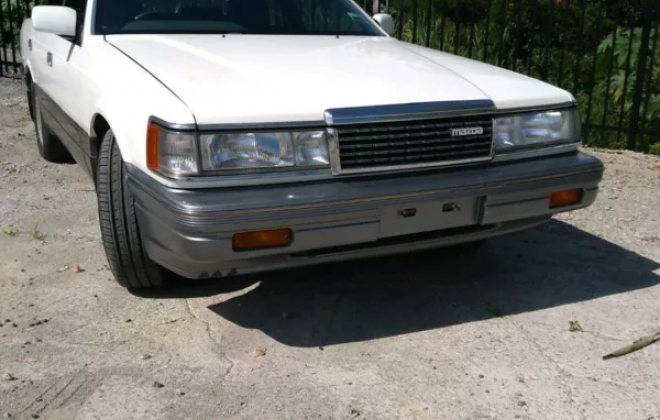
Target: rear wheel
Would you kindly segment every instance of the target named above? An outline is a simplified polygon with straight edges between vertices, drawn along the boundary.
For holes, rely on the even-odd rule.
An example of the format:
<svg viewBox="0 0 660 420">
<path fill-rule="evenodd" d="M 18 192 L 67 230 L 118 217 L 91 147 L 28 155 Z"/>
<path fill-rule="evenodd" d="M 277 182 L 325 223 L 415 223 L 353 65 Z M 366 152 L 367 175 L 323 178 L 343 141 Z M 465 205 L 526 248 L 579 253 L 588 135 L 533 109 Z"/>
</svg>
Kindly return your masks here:
<svg viewBox="0 0 660 420">
<path fill-rule="evenodd" d="M 131 289 L 140 289 L 162 287 L 166 285 L 172 274 L 152 261 L 143 249 L 135 208 L 134 198 L 131 193 L 124 176 L 125 166 L 111 129 L 104 136 L 99 153 L 97 176 L 97 189 L 99 217 L 103 243 L 110 268 L 117 282 L 124 287 Z"/>
<path fill-rule="evenodd" d="M 31 84 L 30 93 L 31 107 L 33 115 L 38 148 L 40 155 L 46 160 L 50 162 L 58 163 L 73 162 L 72 157 L 66 148 L 56 136 L 51 131 L 48 126 L 44 123 L 42 107 L 37 99 L 35 87 Z"/>
</svg>

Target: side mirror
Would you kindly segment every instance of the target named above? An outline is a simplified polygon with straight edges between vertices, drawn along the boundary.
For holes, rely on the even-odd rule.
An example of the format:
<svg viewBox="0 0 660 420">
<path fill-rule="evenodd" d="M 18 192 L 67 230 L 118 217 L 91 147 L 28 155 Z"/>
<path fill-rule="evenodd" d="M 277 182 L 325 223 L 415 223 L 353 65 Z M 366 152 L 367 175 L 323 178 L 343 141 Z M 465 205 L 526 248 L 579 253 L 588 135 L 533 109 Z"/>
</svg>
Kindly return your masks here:
<svg viewBox="0 0 660 420">
<path fill-rule="evenodd" d="M 388 35 L 392 35 L 394 33 L 395 27 L 394 19 L 391 15 L 382 13 L 378 13 L 373 16 L 374 19 Z"/>
<path fill-rule="evenodd" d="M 33 27 L 36 31 L 71 37 L 76 35 L 77 16 L 76 11 L 68 7 L 62 6 L 35 6 L 32 11 L 31 17 Z"/>
</svg>

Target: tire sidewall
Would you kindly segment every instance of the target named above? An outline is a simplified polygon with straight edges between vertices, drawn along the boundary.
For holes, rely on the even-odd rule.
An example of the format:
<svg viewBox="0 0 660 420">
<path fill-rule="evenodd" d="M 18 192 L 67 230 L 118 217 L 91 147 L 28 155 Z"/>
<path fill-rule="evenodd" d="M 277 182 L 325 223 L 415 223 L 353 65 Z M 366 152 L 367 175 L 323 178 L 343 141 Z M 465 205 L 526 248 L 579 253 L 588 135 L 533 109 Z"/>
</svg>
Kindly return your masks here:
<svg viewBox="0 0 660 420">
<path fill-rule="evenodd" d="M 41 108 L 37 96 L 36 90 L 33 85 L 30 90 L 31 96 L 31 107 L 33 108 L 34 118 L 33 120 L 34 122 L 36 138 L 38 148 L 41 155 L 44 156 L 45 147 L 44 147 L 46 139 L 45 140 L 46 133 L 45 126 L 43 122 L 43 116 Z"/>
<path fill-rule="evenodd" d="M 103 137 L 102 143 L 99 151 L 99 163 L 97 169 L 97 190 L 99 217 L 103 244 L 111 271 L 116 280 L 121 286 L 131 289 L 145 289 L 165 286 L 167 281 L 171 277 L 169 273 L 150 259 L 143 246 L 135 204 L 127 179 L 124 175 L 126 169 L 117 143 L 110 129 Z"/>
</svg>

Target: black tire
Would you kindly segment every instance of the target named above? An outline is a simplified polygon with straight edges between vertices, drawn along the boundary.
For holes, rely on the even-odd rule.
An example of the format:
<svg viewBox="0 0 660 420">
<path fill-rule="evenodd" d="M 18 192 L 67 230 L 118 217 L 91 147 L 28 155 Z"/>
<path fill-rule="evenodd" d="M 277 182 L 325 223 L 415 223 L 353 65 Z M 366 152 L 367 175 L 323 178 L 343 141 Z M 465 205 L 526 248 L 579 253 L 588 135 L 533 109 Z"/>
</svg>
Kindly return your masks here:
<svg viewBox="0 0 660 420">
<path fill-rule="evenodd" d="M 57 163 L 69 163 L 74 161 L 69 152 L 61 142 L 52 132 L 44 122 L 41 107 L 38 100 L 35 86 L 31 82 L 29 86 L 30 100 L 30 106 L 35 126 L 36 138 L 39 152 L 43 159 L 50 162 Z"/>
<path fill-rule="evenodd" d="M 103 137 L 99 155 L 97 178 L 97 190 L 99 217 L 103 243 L 110 269 L 115 279 L 121 286 L 131 289 L 140 289 L 157 288 L 166 286 L 172 274 L 151 260 L 143 249 L 135 208 L 134 200 L 124 176 L 125 166 L 111 129 Z"/>
<path fill-rule="evenodd" d="M 29 112 L 31 120 L 34 122 L 35 120 L 34 106 L 33 93 L 32 94 L 33 88 L 33 84 L 31 78 L 30 74 L 26 75 L 26 86 L 27 100 L 29 108 Z"/>
</svg>

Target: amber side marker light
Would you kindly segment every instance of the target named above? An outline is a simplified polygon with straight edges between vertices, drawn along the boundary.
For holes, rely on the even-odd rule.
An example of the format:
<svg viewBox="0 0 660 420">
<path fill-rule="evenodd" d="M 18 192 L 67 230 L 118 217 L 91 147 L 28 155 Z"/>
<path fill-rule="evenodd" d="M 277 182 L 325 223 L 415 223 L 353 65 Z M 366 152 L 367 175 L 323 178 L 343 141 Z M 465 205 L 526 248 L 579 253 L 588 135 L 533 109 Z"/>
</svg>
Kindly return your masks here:
<svg viewBox="0 0 660 420">
<path fill-rule="evenodd" d="M 579 203 L 582 199 L 583 193 L 583 189 L 572 189 L 570 190 L 566 190 L 555 192 L 550 195 L 549 206 L 551 208 L 555 208 L 564 207 L 572 205 Z"/>
<path fill-rule="evenodd" d="M 157 170 L 159 168 L 158 149 L 158 144 L 160 129 L 156 124 L 152 123 L 148 124 L 147 137 L 147 167 L 153 170 Z"/>
<path fill-rule="evenodd" d="M 292 241 L 292 231 L 289 229 L 279 229 L 275 230 L 259 231 L 237 233 L 233 235 L 232 242 L 233 250 L 240 251 L 254 250 L 275 247 L 279 247 L 289 245 Z"/>
</svg>

